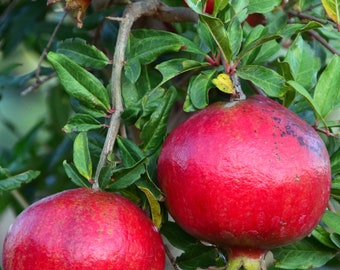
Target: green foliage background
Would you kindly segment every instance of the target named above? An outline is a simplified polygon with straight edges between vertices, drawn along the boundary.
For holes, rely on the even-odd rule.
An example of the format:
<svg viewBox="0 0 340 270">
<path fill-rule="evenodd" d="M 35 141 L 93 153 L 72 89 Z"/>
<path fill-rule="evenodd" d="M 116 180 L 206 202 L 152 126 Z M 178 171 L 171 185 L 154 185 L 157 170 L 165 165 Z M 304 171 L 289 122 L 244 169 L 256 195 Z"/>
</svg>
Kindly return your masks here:
<svg viewBox="0 0 340 270">
<path fill-rule="evenodd" d="M 200 109 L 217 100 L 228 100 L 229 95 L 217 90 L 211 80 L 227 70 L 236 73 L 246 94 L 250 95 L 259 91 L 285 105 L 319 130 L 331 157 L 333 180 L 330 206 L 321 223 L 310 236 L 294 244 L 273 251 L 276 262 L 270 269 L 307 269 L 324 266 L 339 268 L 340 228 L 339 202 L 340 198 L 340 144 L 339 140 L 340 102 L 340 50 L 339 17 L 328 17 L 327 12 L 340 8 L 338 1 L 290 1 L 286 4 L 279 1 L 226 1 L 216 0 L 214 14 L 209 15 L 202 12 L 203 2 L 191 0 L 187 3 L 198 16 L 198 22 L 165 23 L 151 18 L 143 18 L 137 22 L 129 38 L 122 81 L 122 95 L 124 103 L 122 118 L 124 129 L 117 138 L 114 150 L 105 167 L 100 171 L 99 184 L 103 190 L 121 193 L 146 210 L 171 245 L 183 251 L 175 260 L 180 269 L 193 269 L 224 265 L 226 258 L 214 247 L 205 245 L 188 235 L 167 217 L 162 194 L 156 183 L 156 162 L 160 148 L 167 133 L 191 113 Z M 81 29 L 77 28 L 71 16 L 67 16 L 54 36 L 50 48 L 48 43 L 56 26 L 63 18 L 62 5 L 46 6 L 46 1 L 4 1 L 0 2 L 0 92 L 2 99 L 0 103 L 1 134 L 0 149 L 0 212 L 11 206 L 18 214 L 28 205 L 42 197 L 62 190 L 79 186 L 91 186 L 102 149 L 110 119 L 114 110 L 110 96 L 112 60 L 120 23 L 104 18 L 108 16 L 121 17 L 126 4 L 115 4 L 103 9 L 90 6 Z M 252 27 L 246 21 L 247 16 L 254 13 L 263 13 L 267 23 Z M 183 7 L 183 1 L 163 1 L 174 7 Z M 40 66 L 39 59 L 47 47 L 48 53 Z"/>
</svg>

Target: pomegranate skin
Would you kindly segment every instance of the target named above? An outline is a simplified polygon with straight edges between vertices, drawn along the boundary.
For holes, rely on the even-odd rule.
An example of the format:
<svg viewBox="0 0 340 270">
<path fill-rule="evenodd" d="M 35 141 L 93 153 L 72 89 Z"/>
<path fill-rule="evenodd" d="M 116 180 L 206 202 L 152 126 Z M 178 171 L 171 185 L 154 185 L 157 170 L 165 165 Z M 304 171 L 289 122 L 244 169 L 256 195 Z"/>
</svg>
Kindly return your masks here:
<svg viewBox="0 0 340 270">
<path fill-rule="evenodd" d="M 165 255 L 161 237 L 155 228 L 151 220 L 133 203 L 120 195 L 86 188 L 80 188 L 62 192 L 43 199 L 33 204 L 22 212 L 17 218 L 10 229 L 5 240 L 3 254 L 3 270 L 32 270 L 51 269 L 66 270 L 121 269 L 164 270 L 165 264 Z"/>
<path fill-rule="evenodd" d="M 322 140 L 311 126 L 288 109 L 266 97 L 255 95 L 228 108 L 222 103 L 213 104 L 198 112 L 174 129 L 165 141 L 158 160 L 158 182 L 166 197 L 166 205 L 172 216 L 185 231 L 200 239 L 217 245 L 227 250 L 231 247 L 266 250 L 291 243 L 308 235 L 319 222 L 325 210 L 329 198 L 331 179 L 329 156 Z"/>
</svg>

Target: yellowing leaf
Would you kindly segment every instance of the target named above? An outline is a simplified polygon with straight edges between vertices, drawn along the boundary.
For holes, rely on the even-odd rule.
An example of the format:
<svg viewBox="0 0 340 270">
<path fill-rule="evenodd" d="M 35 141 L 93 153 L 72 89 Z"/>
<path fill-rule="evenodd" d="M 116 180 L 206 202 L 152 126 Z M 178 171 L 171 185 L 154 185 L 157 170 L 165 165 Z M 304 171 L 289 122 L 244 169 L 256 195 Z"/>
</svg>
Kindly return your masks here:
<svg viewBox="0 0 340 270">
<path fill-rule="evenodd" d="M 147 198 L 149 203 L 151 212 L 152 220 L 156 227 L 159 229 L 161 225 L 162 221 L 162 217 L 160 205 L 156 198 L 155 197 L 150 190 L 144 187 L 139 186 L 139 189 L 143 191 Z"/>
<path fill-rule="evenodd" d="M 328 15 L 332 20 L 338 24 L 340 23 L 340 0 L 322 0 L 322 2 L 323 6 L 326 11 Z"/>
<path fill-rule="evenodd" d="M 213 84 L 220 90 L 225 93 L 232 94 L 236 93 L 235 92 L 235 89 L 232 81 L 229 75 L 225 74 L 219 74 L 216 78 L 212 80 Z"/>
</svg>

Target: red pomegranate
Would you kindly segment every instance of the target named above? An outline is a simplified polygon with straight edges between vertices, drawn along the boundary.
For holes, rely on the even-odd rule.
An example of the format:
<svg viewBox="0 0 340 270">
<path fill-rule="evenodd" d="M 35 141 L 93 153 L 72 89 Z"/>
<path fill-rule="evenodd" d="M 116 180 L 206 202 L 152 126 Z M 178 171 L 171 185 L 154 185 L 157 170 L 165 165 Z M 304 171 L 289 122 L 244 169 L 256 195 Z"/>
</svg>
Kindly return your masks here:
<svg viewBox="0 0 340 270">
<path fill-rule="evenodd" d="M 234 264 L 240 263 L 247 264 L 247 259 L 241 262 L 233 257 L 243 257 L 262 258 L 267 250 L 291 243 L 308 235 L 319 222 L 329 200 L 331 177 L 329 157 L 323 142 L 313 128 L 291 111 L 270 99 L 262 96 L 256 95 L 232 105 L 223 103 L 216 103 L 198 112 L 176 128 L 167 138 L 160 153 L 158 164 L 158 182 L 166 197 L 166 205 L 173 218 L 190 234 L 200 239 L 214 244 L 225 250 L 229 256 L 229 263 Z"/>
<path fill-rule="evenodd" d="M 10 229 L 5 240 L 3 254 L 3 270 L 41 270 L 46 269 L 71 270 L 106 270 L 111 269 L 125 270 L 129 269 L 134 270 L 164 270 L 165 262 L 165 255 L 162 240 L 151 220 L 135 205 L 127 199 L 119 195 L 87 188 L 80 188 L 62 192 L 43 199 L 33 204 L 19 215 Z"/>
</svg>

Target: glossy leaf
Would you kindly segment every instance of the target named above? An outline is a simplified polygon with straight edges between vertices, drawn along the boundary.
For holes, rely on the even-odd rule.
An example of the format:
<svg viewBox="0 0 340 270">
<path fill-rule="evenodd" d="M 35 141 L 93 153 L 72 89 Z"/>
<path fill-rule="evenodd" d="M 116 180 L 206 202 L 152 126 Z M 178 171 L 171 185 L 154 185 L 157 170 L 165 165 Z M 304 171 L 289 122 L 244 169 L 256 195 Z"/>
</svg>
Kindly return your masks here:
<svg viewBox="0 0 340 270">
<path fill-rule="evenodd" d="M 68 39 L 62 42 L 58 43 L 57 52 L 65 55 L 78 64 L 84 67 L 87 67 L 100 69 L 104 67 L 110 63 L 108 57 L 94 46 L 88 45 L 85 40 L 78 38 L 73 39 Z"/>
<path fill-rule="evenodd" d="M 88 138 L 86 132 L 80 132 L 75 139 L 73 149 L 73 161 L 76 168 L 80 174 L 84 177 L 89 180 L 92 179 L 92 163 L 89 149 L 89 145 Z"/>
<path fill-rule="evenodd" d="M 196 76 L 192 77 L 189 83 L 187 97 L 187 99 L 184 105 L 184 110 L 188 112 L 190 111 L 194 111 L 198 109 L 201 109 L 207 106 L 209 102 L 208 97 L 208 92 L 212 87 L 212 80 L 215 76 L 216 74 L 216 70 L 212 69 L 210 69 L 202 72 Z"/>
<path fill-rule="evenodd" d="M 29 170 L 19 174 L 7 176 L 5 179 L 2 175 L 0 182 L 0 196 L 3 192 L 7 192 L 16 189 L 20 188 L 22 185 L 30 182 L 36 178 L 40 175 L 40 171 Z"/>
<path fill-rule="evenodd" d="M 284 85 L 285 81 L 283 77 L 273 70 L 267 68 L 262 66 L 252 65 L 244 66 L 237 70 L 237 74 L 240 78 L 251 81 L 255 85 L 263 90 L 268 96 L 275 97 L 283 97 L 285 93 Z"/>
<path fill-rule="evenodd" d="M 107 90 L 99 80 L 95 76 L 78 65 L 67 57 L 61 54 L 57 54 L 53 52 L 49 52 L 47 57 L 49 61 L 57 72 L 59 79 L 65 90 L 69 95 L 77 99 L 87 106 L 91 108 L 97 108 L 106 111 L 110 109 L 110 104 Z"/>
<path fill-rule="evenodd" d="M 220 19 L 204 15 L 200 15 L 200 20 L 205 23 L 209 30 L 216 43 L 220 49 L 224 59 L 229 63 L 231 63 L 232 57 L 232 49 L 230 41 L 227 32 L 223 23 Z"/>
<path fill-rule="evenodd" d="M 324 117 L 334 109 L 339 106 L 340 100 L 340 92 L 339 88 L 340 82 L 340 56 L 334 56 L 330 62 L 320 76 L 320 77 L 316 86 L 314 94 L 314 102 L 319 106 L 321 116 Z"/>
<path fill-rule="evenodd" d="M 336 253 L 329 249 L 321 247 L 318 243 L 309 238 L 304 239 L 291 245 L 286 246 L 273 250 L 274 257 L 276 261 L 274 264 L 276 267 L 286 269 L 310 269 L 322 266 L 330 260 L 335 257 Z"/>
</svg>

